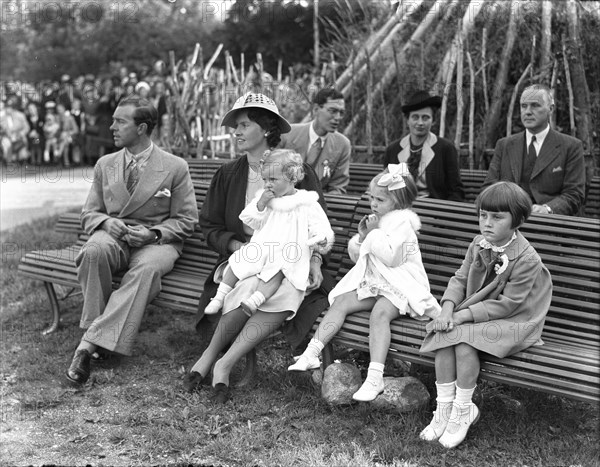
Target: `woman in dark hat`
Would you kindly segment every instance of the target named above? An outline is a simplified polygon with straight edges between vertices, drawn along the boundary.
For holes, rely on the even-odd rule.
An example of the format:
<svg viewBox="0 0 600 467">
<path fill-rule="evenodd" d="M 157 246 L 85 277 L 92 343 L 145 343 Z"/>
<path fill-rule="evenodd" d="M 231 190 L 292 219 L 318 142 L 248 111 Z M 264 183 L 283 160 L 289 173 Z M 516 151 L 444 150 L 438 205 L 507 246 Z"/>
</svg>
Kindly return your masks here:
<svg viewBox="0 0 600 467">
<path fill-rule="evenodd" d="M 435 118 L 436 110 L 441 106 L 441 99 L 437 96 L 432 96 L 426 91 L 417 91 L 411 96 L 406 104 L 401 107 L 409 129 L 409 134 L 402 138 L 393 142 L 386 148 L 384 166 L 401 162 L 407 163 L 410 172 L 417 185 L 419 196 L 457 201 L 464 201 L 464 191 L 460 176 L 458 155 L 453 143 L 432 133 L 431 128 Z"/>
<path fill-rule="evenodd" d="M 217 290 L 214 275 L 218 266 L 250 239 L 253 231 L 238 218 L 240 213 L 264 183 L 260 174 L 260 162 L 266 152 L 279 145 L 282 133 L 290 132 L 290 125 L 280 114 L 274 102 L 264 94 L 248 93 L 238 99 L 231 110 L 223 118 L 222 125 L 233 128 L 238 151 L 242 154 L 239 158 L 220 167 L 213 178 L 200 214 L 199 223 L 209 246 L 219 254 L 217 264 L 205 282 L 203 293 L 200 299 L 196 329 L 201 332 L 210 327 L 210 319 L 221 315 L 204 316 L 204 309 Z M 212 382 L 216 402 L 223 402 L 229 398 L 229 373 L 236 362 L 286 321 L 283 332 L 292 347 L 297 347 L 303 340 L 315 320 L 328 305 L 327 296 L 333 285 L 333 280 L 325 271 L 321 271 L 322 259 L 317 252 L 310 260 L 309 292 L 300 305 L 293 302 L 283 286 L 249 318 L 241 307 L 229 311 L 221 316 L 208 347 L 184 379 L 184 388 L 188 391 L 194 391 L 203 379 L 208 377 L 214 362 Z M 296 188 L 319 192 L 319 202 L 327 212 L 319 181 L 313 169 L 304 163 L 305 177 Z M 253 277 L 238 282 L 235 290 L 242 287 L 252 289 L 257 278 Z M 217 360 L 218 356 L 229 344 L 230 346 L 221 359 Z M 293 320 L 285 321 L 293 315 L 292 309 L 297 312 Z"/>
</svg>

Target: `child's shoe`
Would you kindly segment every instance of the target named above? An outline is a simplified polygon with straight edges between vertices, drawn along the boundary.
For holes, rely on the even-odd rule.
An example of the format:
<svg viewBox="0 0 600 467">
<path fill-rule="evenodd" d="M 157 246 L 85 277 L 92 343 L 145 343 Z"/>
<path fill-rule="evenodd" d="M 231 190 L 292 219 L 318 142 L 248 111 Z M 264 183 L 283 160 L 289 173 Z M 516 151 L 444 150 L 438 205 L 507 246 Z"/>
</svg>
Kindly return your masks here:
<svg viewBox="0 0 600 467">
<path fill-rule="evenodd" d="M 380 394 L 384 391 L 384 383 L 382 379 L 377 380 L 379 381 L 374 381 L 367 378 L 363 384 L 357 392 L 353 394 L 352 399 L 358 401 L 365 402 L 369 402 L 374 400 Z"/>
<path fill-rule="evenodd" d="M 463 442 L 466 436 L 470 426 L 478 421 L 480 414 L 478 407 L 473 402 L 465 404 L 461 404 L 453 403 L 452 410 L 448 424 L 443 434 L 439 439 L 440 444 L 447 448 L 454 448 Z"/>
<path fill-rule="evenodd" d="M 205 308 L 204 312 L 206 315 L 210 315 L 217 314 L 221 309 L 223 305 L 223 301 L 215 298 L 213 298 Z"/>
<path fill-rule="evenodd" d="M 422 440 L 430 442 L 433 441 L 437 441 L 443 434 L 447 427 L 453 405 L 452 402 L 440 403 L 438 402 L 436 410 L 433 413 L 433 418 L 429 425 L 422 430 L 419 436 Z"/>
<path fill-rule="evenodd" d="M 288 367 L 288 371 L 303 371 L 314 370 L 320 368 L 320 362 L 318 357 L 309 357 L 303 354 L 302 354 L 295 363 Z"/>
</svg>

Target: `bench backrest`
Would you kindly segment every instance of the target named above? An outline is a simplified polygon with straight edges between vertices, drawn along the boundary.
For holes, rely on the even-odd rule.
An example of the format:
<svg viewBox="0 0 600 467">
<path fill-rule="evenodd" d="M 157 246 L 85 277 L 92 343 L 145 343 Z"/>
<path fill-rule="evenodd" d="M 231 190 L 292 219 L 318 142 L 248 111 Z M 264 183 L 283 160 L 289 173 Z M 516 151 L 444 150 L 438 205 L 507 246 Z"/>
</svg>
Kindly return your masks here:
<svg viewBox="0 0 600 467">
<path fill-rule="evenodd" d="M 596 219 L 533 215 L 520 230 L 540 255 L 552 276 L 554 290 L 551 305 L 544 329 L 544 338 L 559 337 L 577 342 L 595 343 L 600 347 L 600 315 L 597 310 L 600 299 L 600 253 L 597 240 L 600 236 L 600 221 Z M 462 263 L 470 243 L 479 230 L 474 206 L 469 204 L 428 199 L 416 200 L 413 208 L 421 217 L 422 227 L 418 236 L 420 249 L 433 294 L 440 300 L 449 280 Z M 359 220 L 370 211 L 368 199 L 364 196 L 358 203 L 351 229 L 356 233 Z M 342 268 L 351 267 L 352 263 L 348 257 L 342 261 Z"/>
<path fill-rule="evenodd" d="M 351 195 L 361 196 L 367 190 L 369 183 L 375 175 L 382 171 L 382 166 L 378 164 L 352 162 L 349 169 L 350 175 L 350 179 L 347 189 L 347 193 Z M 187 159 L 192 177 L 195 181 L 209 182 L 216 171 L 222 164 L 232 159 Z M 477 170 L 461 169 L 461 178 L 465 192 L 465 201 L 468 203 L 474 203 L 476 198 L 480 192 L 487 173 L 487 170 Z M 585 210 L 585 215 L 591 217 L 600 218 L 600 177 L 596 176 L 592 178 L 587 195 Z"/>
</svg>

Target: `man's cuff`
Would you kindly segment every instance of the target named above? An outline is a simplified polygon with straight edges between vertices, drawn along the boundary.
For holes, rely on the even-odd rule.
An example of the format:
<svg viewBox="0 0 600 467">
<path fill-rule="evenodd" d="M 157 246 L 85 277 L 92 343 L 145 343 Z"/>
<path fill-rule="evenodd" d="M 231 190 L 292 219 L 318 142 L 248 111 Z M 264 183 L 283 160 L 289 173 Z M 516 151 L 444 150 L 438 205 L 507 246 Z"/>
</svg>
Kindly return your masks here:
<svg viewBox="0 0 600 467">
<path fill-rule="evenodd" d="M 162 233 L 160 230 L 156 229 L 150 229 L 150 231 L 154 233 L 156 237 L 153 243 L 158 244 L 159 244 L 162 238 Z"/>
</svg>

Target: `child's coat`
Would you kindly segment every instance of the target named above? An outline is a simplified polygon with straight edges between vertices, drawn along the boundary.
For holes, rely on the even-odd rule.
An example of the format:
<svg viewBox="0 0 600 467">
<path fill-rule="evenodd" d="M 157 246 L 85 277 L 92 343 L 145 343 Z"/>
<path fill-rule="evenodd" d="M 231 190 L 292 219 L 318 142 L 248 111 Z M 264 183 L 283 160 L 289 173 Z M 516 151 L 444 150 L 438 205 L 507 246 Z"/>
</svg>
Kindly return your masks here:
<svg viewBox="0 0 600 467">
<path fill-rule="evenodd" d="M 421 347 L 421 352 L 429 352 L 461 343 L 466 343 L 477 349 L 501 358 L 515 353 L 533 345 L 541 343 L 540 337 L 547 312 L 551 303 L 552 289 L 551 276 L 535 250 L 518 231 L 517 237 L 504 251 L 510 261 L 506 271 L 495 275 L 494 266 L 497 262 L 495 253 L 488 249 L 483 249 L 479 244 L 484 236 L 478 235 L 471 243 L 461 267 L 450 280 L 442 301 L 449 300 L 456 304 L 455 312 L 469 307 L 475 321 L 456 326 L 451 332 L 428 333 Z M 484 284 L 488 273 L 494 277 L 487 285 Z"/>
<path fill-rule="evenodd" d="M 380 218 L 379 227 L 371 231 L 365 238 L 362 244 L 358 243 L 358 233 L 349 242 L 348 249 L 350 257 L 356 264 L 340 281 L 329 295 L 329 301 L 331 305 L 337 296 L 358 289 L 367 269 L 367 256 L 377 270 L 392 286 L 401 291 L 408 301 L 409 309 L 399 309 L 401 314 L 407 314 L 418 319 L 424 319 L 438 317 L 440 310 L 440 306 L 430 292 L 429 282 L 423 265 L 416 234 L 421 225 L 418 215 L 409 209 L 391 211 Z"/>
</svg>

